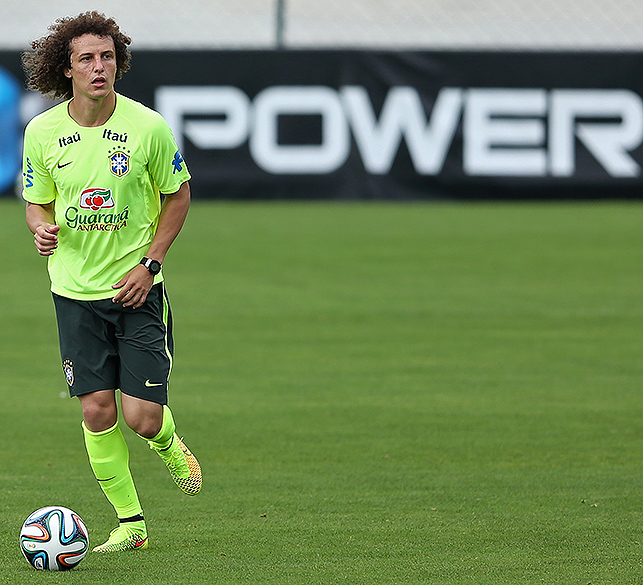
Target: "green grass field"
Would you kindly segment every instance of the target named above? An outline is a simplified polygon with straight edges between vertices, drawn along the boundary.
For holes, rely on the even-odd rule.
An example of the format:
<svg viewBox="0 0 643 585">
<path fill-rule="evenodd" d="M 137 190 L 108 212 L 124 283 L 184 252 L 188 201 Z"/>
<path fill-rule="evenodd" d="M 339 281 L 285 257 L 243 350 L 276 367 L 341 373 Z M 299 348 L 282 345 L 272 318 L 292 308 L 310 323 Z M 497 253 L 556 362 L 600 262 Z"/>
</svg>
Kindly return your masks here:
<svg viewBox="0 0 643 585">
<path fill-rule="evenodd" d="M 91 474 L 82 442 L 79 404 L 66 397 L 45 263 L 36 253 L 18 201 L 0 200 L 0 235 L 3 281 L 0 291 L 0 351 L 3 455 L 0 470 L 0 583 L 95 584 L 454 585 L 643 584 L 643 204 L 254 204 L 194 203 L 189 220 L 166 261 L 165 271 L 176 322 L 177 351 L 170 398 L 180 432 L 203 464 L 205 490 L 194 499 L 180 494 L 157 457 L 129 431 L 132 469 L 147 516 L 151 539 L 149 550 L 109 557 L 91 554 L 71 573 L 36 573 L 24 560 L 16 543 L 20 526 L 30 511 L 54 503 L 74 508 L 87 522 L 93 545 L 103 541 L 114 526 L 113 513 Z"/>
</svg>

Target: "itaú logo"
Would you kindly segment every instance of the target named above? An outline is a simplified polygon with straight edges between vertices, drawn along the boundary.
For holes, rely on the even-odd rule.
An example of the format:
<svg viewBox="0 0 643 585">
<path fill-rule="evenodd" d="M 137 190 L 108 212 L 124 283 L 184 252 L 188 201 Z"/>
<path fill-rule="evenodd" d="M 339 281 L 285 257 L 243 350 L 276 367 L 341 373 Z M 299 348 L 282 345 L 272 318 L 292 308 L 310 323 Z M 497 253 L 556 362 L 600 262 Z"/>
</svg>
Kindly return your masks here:
<svg viewBox="0 0 643 585">
<path fill-rule="evenodd" d="M 442 87 L 436 95 L 426 96 L 415 87 L 397 86 L 389 88 L 378 113 L 366 88 L 359 86 L 343 86 L 337 90 L 326 86 L 275 86 L 264 89 L 252 101 L 241 89 L 231 86 L 163 86 L 156 89 L 156 107 L 170 124 L 181 150 L 186 137 L 198 149 L 209 150 L 238 148 L 247 142 L 252 159 L 261 169 L 274 174 L 326 174 L 340 169 L 355 147 L 367 173 L 383 175 L 390 171 L 401 145 L 405 144 L 415 171 L 421 175 L 437 175 L 441 172 L 459 127 L 462 135 L 461 167 L 464 174 L 472 176 L 571 177 L 576 173 L 577 150 L 580 144 L 607 174 L 614 177 L 630 178 L 640 175 L 641 167 L 630 153 L 643 142 L 643 101 L 639 95 L 627 89 L 551 89 Z M 321 139 L 313 143 L 281 144 L 279 134 L 279 119 L 288 116 L 313 116 L 321 120 Z M 429 112 L 424 104 L 432 104 Z"/>
</svg>

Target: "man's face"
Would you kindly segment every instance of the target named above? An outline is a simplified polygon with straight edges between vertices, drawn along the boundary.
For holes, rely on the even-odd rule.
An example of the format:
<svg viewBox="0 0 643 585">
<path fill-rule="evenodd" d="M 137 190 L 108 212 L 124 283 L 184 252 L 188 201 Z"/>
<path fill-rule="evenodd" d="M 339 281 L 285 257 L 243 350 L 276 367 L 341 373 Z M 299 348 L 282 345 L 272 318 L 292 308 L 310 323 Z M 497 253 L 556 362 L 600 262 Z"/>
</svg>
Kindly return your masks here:
<svg viewBox="0 0 643 585">
<path fill-rule="evenodd" d="M 73 93 L 74 97 L 83 95 L 92 99 L 100 99 L 110 94 L 113 90 L 117 67 L 114 43 L 112 37 L 101 37 L 91 34 L 85 34 L 71 40 L 71 66 L 64 70 L 64 74 L 72 80 Z"/>
</svg>

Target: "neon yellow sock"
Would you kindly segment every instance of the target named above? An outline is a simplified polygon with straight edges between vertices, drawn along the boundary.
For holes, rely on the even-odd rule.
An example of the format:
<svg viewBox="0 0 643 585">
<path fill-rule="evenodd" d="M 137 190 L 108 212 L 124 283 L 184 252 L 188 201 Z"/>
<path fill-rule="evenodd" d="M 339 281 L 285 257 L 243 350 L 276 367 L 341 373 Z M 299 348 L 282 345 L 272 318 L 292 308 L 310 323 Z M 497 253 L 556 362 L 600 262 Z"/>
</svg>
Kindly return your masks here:
<svg viewBox="0 0 643 585">
<path fill-rule="evenodd" d="M 129 450 L 117 422 L 111 429 L 96 433 L 88 430 L 83 421 L 82 426 L 84 431 L 85 443 L 91 467 L 98 482 L 105 495 L 116 511 L 118 518 L 123 519 L 142 514 L 142 511 L 129 467 Z"/>
<path fill-rule="evenodd" d="M 171 410 L 167 405 L 163 405 L 163 420 L 161 428 L 158 434 L 154 437 L 150 439 L 146 439 L 152 448 L 156 450 L 163 450 L 169 447 L 175 432 L 175 424 Z"/>
</svg>

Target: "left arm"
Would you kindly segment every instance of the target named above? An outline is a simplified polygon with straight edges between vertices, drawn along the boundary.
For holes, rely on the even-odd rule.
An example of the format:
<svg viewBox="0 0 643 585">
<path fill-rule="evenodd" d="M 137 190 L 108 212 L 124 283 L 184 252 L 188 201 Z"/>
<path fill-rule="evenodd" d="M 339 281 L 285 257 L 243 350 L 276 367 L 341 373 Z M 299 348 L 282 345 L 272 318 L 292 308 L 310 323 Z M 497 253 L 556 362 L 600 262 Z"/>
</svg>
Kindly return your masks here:
<svg viewBox="0 0 643 585">
<path fill-rule="evenodd" d="M 178 235 L 186 219 L 190 204 L 191 196 L 189 184 L 186 180 L 175 193 L 165 195 L 165 200 L 163 204 L 156 233 L 146 254 L 148 258 L 155 259 L 162 263 L 170 247 Z M 113 299 L 113 302 L 120 303 L 127 307 L 137 308 L 143 305 L 153 284 L 154 277 L 143 265 L 137 265 L 111 288 L 120 289 Z"/>
</svg>

